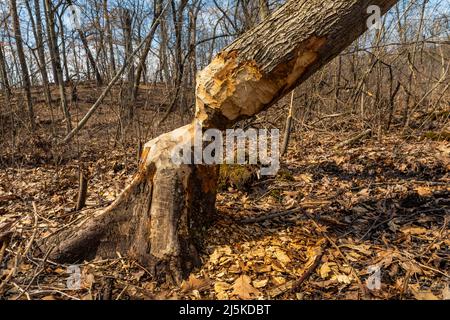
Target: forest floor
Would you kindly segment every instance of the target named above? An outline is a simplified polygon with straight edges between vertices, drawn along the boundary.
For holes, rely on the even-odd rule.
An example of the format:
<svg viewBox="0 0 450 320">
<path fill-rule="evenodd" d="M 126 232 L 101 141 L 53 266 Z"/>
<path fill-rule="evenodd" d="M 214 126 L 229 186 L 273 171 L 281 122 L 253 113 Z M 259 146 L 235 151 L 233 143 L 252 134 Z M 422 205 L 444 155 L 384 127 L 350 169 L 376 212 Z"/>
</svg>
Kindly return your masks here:
<svg viewBox="0 0 450 320">
<path fill-rule="evenodd" d="M 446 141 L 438 141 L 419 136 L 400 136 L 395 130 L 380 137 L 367 136 L 353 144 L 335 148 L 339 143 L 360 132 L 351 123 L 344 132 L 311 128 L 293 134 L 288 151 L 282 159 L 281 169 L 276 177 L 249 180 L 242 186 L 226 180 L 217 198 L 217 220 L 209 230 L 201 252 L 202 265 L 180 286 L 159 286 L 151 280 L 148 271 L 137 263 L 119 255 L 114 259 L 87 261 L 75 266 L 61 265 L 48 260 L 39 250 L 37 244 L 53 233 L 108 205 L 131 179 L 137 165 L 137 146 L 136 142 L 113 140 L 116 127 L 110 108 L 102 108 L 72 147 L 53 147 L 48 132 L 49 122 L 38 123 L 43 131 L 23 140 L 17 139 L 14 147 L 4 139 L 0 153 L 0 238 L 0 292 L 0 299 L 317 299 L 450 299 L 450 176 L 450 144 Z M 89 178 L 87 205 L 82 211 L 75 211 L 80 163 Z M 154 122 L 155 113 L 142 106 L 140 119 L 143 123 Z M 74 280 L 73 269 L 81 271 L 81 287 L 76 289 L 67 286 Z M 90 104 L 88 100 L 79 110 L 81 115 Z M 41 110 L 41 119 L 47 119 L 48 114 Z M 177 126 L 176 120 L 172 119 L 170 126 Z M 146 132 L 145 138 L 158 132 Z"/>
</svg>

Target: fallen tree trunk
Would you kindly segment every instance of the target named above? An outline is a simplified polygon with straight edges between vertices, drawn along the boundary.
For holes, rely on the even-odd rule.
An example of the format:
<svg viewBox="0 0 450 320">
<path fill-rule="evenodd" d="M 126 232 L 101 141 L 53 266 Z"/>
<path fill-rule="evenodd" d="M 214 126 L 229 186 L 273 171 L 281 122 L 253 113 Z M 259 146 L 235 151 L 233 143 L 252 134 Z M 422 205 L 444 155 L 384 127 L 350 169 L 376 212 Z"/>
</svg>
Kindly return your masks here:
<svg viewBox="0 0 450 320">
<path fill-rule="evenodd" d="M 379 5 L 383 14 L 397 1 L 393 0 L 293 0 L 288 2 L 254 29 L 246 33 L 221 52 L 197 77 L 196 95 L 196 115 L 192 124 L 163 135 L 147 143 L 144 147 L 139 169 L 131 183 L 111 206 L 96 213 L 84 221 L 52 237 L 46 244 L 48 248 L 55 247 L 49 257 L 56 261 L 73 262 L 98 256 L 107 257 L 115 256 L 117 252 L 141 262 L 160 280 L 179 282 L 199 262 L 197 251 L 206 227 L 213 220 L 218 170 L 216 165 L 192 164 L 175 164 L 171 158 L 174 148 L 194 145 L 197 127 L 224 129 L 237 122 L 268 108 L 338 54 L 366 30 L 367 9 L 368 5 Z"/>
</svg>

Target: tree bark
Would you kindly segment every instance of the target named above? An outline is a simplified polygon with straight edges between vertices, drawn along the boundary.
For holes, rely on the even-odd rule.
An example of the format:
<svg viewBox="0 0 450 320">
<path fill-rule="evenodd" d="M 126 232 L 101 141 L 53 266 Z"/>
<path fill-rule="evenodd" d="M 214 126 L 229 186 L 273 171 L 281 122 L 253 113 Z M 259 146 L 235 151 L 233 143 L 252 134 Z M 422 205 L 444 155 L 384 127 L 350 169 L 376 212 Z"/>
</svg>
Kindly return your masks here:
<svg viewBox="0 0 450 320">
<path fill-rule="evenodd" d="M 35 126 L 34 112 L 33 107 L 31 91 L 31 85 L 28 67 L 26 61 L 25 52 L 24 52 L 22 35 L 20 27 L 19 19 L 17 9 L 17 5 L 16 0 L 10 0 L 10 12 L 13 22 L 13 26 L 14 34 L 18 56 L 21 69 L 23 85 L 24 91 L 25 91 L 28 113 L 31 129 L 34 130 Z"/>
<path fill-rule="evenodd" d="M 270 11 L 269 7 L 268 0 L 259 0 L 259 11 L 260 19 L 263 20 L 266 18 L 270 15 Z"/>
<path fill-rule="evenodd" d="M 132 103 L 134 84 L 135 68 L 134 61 L 131 59 L 133 51 L 133 37 L 132 30 L 133 16 L 129 9 L 122 8 L 121 11 L 121 21 L 123 33 L 123 39 L 125 47 L 124 49 L 125 59 L 130 65 L 127 75 L 127 81 L 125 85 L 126 88 L 125 93 L 122 98 L 122 113 L 121 118 L 127 123 L 133 118 L 134 114 L 134 104 Z"/>
<path fill-rule="evenodd" d="M 142 53 L 137 66 L 136 72 L 136 76 L 134 80 L 135 81 L 133 91 L 133 101 L 137 99 L 138 96 L 139 86 L 144 69 L 147 57 L 150 51 L 154 36 L 160 23 L 158 18 L 162 12 L 163 8 L 162 6 L 163 4 L 161 0 L 155 1 L 154 16 L 154 23 L 151 29 L 146 43 L 142 51 Z"/>
<path fill-rule="evenodd" d="M 86 53 L 89 62 L 92 68 L 95 75 L 96 81 L 97 86 L 102 86 L 103 84 L 103 80 L 99 70 L 95 59 L 89 47 L 89 46 L 85 33 L 82 29 L 77 26 L 77 31 L 78 33 L 84 49 Z M 73 5 L 73 4 L 72 0 L 68 0 L 67 2 L 69 6 Z"/>
<path fill-rule="evenodd" d="M 53 122 L 53 118 L 52 99 L 49 85 L 49 81 L 46 67 L 45 50 L 43 36 L 42 20 L 41 16 L 40 1 L 38 0 L 34 0 L 34 11 L 36 20 L 35 25 L 36 23 L 36 30 L 35 35 L 39 61 L 39 67 L 43 83 L 44 92 L 46 103 L 51 112 L 52 116 L 52 124 Z M 30 16 L 32 14 L 30 8 Z"/>
<path fill-rule="evenodd" d="M 68 134 L 72 128 L 70 113 L 68 107 L 66 95 L 66 90 L 64 82 L 63 72 L 61 64 L 60 56 L 57 43 L 57 36 L 55 30 L 55 14 L 51 0 L 44 0 L 45 11 L 47 23 L 47 28 L 49 32 L 48 36 L 49 48 L 51 55 L 52 62 L 54 69 L 54 73 L 56 77 L 54 80 L 58 85 L 61 104 L 61 111 L 64 116 L 66 124 L 66 130 Z"/>
<path fill-rule="evenodd" d="M 116 72 L 116 66 L 114 53 L 113 42 L 112 28 L 111 27 L 110 16 L 108 8 L 107 0 L 103 0 L 103 10 L 105 22 L 105 26 L 107 35 L 108 48 L 109 52 L 110 74 L 110 78 L 111 80 L 114 76 Z"/>
<path fill-rule="evenodd" d="M 59 59 L 58 45 L 53 42 L 53 39 L 57 39 L 55 30 L 54 15 L 52 3 L 47 0 L 43 0 L 44 2 L 44 6 L 45 22 L 47 34 L 47 39 L 49 50 L 51 66 L 52 66 L 52 72 L 53 80 L 55 84 L 59 85 L 58 69 L 57 62 Z"/>
<path fill-rule="evenodd" d="M 5 93 L 5 97 L 6 97 L 8 101 L 11 94 L 11 90 L 10 88 L 8 76 L 6 66 L 5 56 L 3 52 L 3 49 L 0 45 L 0 79 L 2 86 L 3 89 Z"/>
<path fill-rule="evenodd" d="M 178 282 L 198 263 L 197 249 L 201 243 L 203 232 L 213 218 L 217 179 L 217 165 L 178 165 L 171 161 L 171 155 L 176 147 L 192 145 L 196 137 L 196 128 L 215 128 L 224 129 L 236 122 L 251 116 L 269 107 L 328 62 L 366 30 L 367 5 L 379 5 L 384 13 L 397 1 L 388 0 L 290 0 L 253 30 L 248 32 L 222 51 L 197 77 L 196 117 L 191 124 L 160 136 L 145 144 L 139 169 L 131 183 L 110 207 L 96 213 L 79 224 L 55 236 L 47 245 L 55 245 L 50 259 L 71 262 L 96 256 L 111 257 L 117 252 L 140 261 L 159 279 Z"/>
</svg>

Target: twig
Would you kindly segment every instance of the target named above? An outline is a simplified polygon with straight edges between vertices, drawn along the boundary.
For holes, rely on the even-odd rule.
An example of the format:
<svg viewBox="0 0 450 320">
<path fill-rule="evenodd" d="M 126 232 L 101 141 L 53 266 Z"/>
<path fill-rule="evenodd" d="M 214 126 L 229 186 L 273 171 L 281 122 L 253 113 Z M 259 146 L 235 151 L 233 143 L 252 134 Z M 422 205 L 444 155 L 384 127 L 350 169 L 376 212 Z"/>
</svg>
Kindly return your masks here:
<svg viewBox="0 0 450 320">
<path fill-rule="evenodd" d="M 49 248 L 44 257 L 40 265 L 36 270 L 40 270 L 39 271 L 35 272 L 32 278 L 26 287 L 14 300 L 18 300 L 25 292 L 26 294 L 28 290 L 31 286 L 34 281 L 38 275 L 44 271 L 44 266 L 49 255 L 52 251 L 54 249 L 55 245 L 53 245 L 53 246 Z"/>
<path fill-rule="evenodd" d="M 58 289 L 48 288 L 50 289 L 40 290 L 36 290 L 29 293 L 31 295 L 36 295 L 50 293 L 50 294 L 57 293 L 63 296 L 65 296 L 73 300 L 82 300 L 77 297 L 70 295 Z"/>
<path fill-rule="evenodd" d="M 19 261 L 20 252 L 19 251 L 16 255 L 14 262 L 13 268 L 11 269 L 9 273 L 5 279 L 0 285 L 0 293 L 2 293 L 2 290 L 14 275 L 16 271 Z"/>
<path fill-rule="evenodd" d="M 1 237 L 0 236 L 0 241 L 2 244 L 1 248 L 0 249 L 0 266 L 3 259 L 4 255 L 4 254 L 9 243 L 9 237 L 12 233 L 13 232 L 9 232 Z"/>
<path fill-rule="evenodd" d="M 293 105 L 295 92 L 295 88 L 291 94 L 291 99 L 287 118 L 285 127 L 284 134 L 283 142 L 280 155 L 283 156 L 286 152 L 287 151 L 290 138 L 290 135 L 292 127 L 292 121 Z"/>
<path fill-rule="evenodd" d="M 321 231 L 320 227 L 317 223 L 311 216 L 306 213 L 308 217 L 313 223 L 317 229 L 331 244 L 338 252 L 342 257 L 346 265 L 347 264 L 350 268 L 352 273 L 358 283 L 360 289 L 362 293 L 365 298 L 368 298 L 368 291 L 366 287 L 362 282 L 353 266 L 351 265 L 346 256 L 340 249 L 339 247 L 325 232 Z"/>
<path fill-rule="evenodd" d="M 124 292 L 128 289 L 128 285 L 126 285 L 119 294 L 116 298 L 115 300 L 120 300 L 120 299 Z"/>
<path fill-rule="evenodd" d="M 34 228 L 33 233 L 27 245 L 23 254 L 23 256 L 26 256 L 32 245 L 36 236 L 38 228 L 38 217 L 37 208 L 35 202 L 32 202 L 32 204 L 34 211 Z"/>
<path fill-rule="evenodd" d="M 250 224 L 272 219 L 284 216 L 301 212 L 305 209 L 310 208 L 314 208 L 324 204 L 328 204 L 331 202 L 327 201 L 313 201 L 311 202 L 305 202 L 300 204 L 298 208 L 291 209 L 284 211 L 272 213 L 258 217 L 251 218 L 247 218 L 240 220 L 236 221 L 239 223 L 244 224 Z"/>
<path fill-rule="evenodd" d="M 313 272 L 317 268 L 320 263 L 322 257 L 328 244 L 328 239 L 321 239 L 317 244 L 316 248 L 314 248 L 314 254 L 307 262 L 303 271 L 298 279 L 290 281 L 269 291 L 268 293 L 269 297 L 273 298 L 289 291 L 294 292 L 298 290 L 303 283 Z"/>
<path fill-rule="evenodd" d="M 12 285 L 18 289 L 20 292 L 21 290 L 21 293 L 25 294 L 28 300 L 31 300 L 30 296 L 27 292 L 14 282 L 12 282 Z"/>
<path fill-rule="evenodd" d="M 243 219 L 239 221 L 239 223 L 246 224 L 250 224 L 260 222 L 267 220 L 272 219 L 283 216 L 297 213 L 302 211 L 304 209 L 301 207 L 285 211 L 268 214 L 260 217 L 250 218 Z"/>
</svg>

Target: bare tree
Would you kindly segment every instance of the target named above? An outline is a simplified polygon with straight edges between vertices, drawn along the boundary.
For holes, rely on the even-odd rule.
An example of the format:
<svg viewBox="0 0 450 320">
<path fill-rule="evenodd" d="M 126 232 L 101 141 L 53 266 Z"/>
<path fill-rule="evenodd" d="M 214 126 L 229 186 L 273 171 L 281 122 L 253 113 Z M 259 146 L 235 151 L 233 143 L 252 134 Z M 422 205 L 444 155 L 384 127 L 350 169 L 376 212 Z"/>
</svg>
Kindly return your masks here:
<svg viewBox="0 0 450 320">
<path fill-rule="evenodd" d="M 66 131 L 69 132 L 72 130 L 71 118 L 68 107 L 66 93 L 62 68 L 61 63 L 60 56 L 57 43 L 57 38 L 55 30 L 55 12 L 51 0 L 44 0 L 46 20 L 48 32 L 49 32 L 48 36 L 49 48 L 51 54 L 52 64 L 54 68 L 54 73 L 56 73 L 56 78 L 55 80 L 58 85 L 60 98 L 61 108 L 62 113 L 64 116 L 66 127 Z"/>
<path fill-rule="evenodd" d="M 109 53 L 109 67 L 110 77 L 111 79 L 116 72 L 116 66 L 114 53 L 113 40 L 112 30 L 111 26 L 110 15 L 108 8 L 108 4 L 107 0 L 103 0 L 103 10 L 105 23 L 106 35 Z"/>
<path fill-rule="evenodd" d="M 4 55 L 2 46 L 0 44 L 0 79 L 2 86 L 3 89 L 8 100 L 11 93 L 6 66 L 5 55 Z"/>
</svg>

